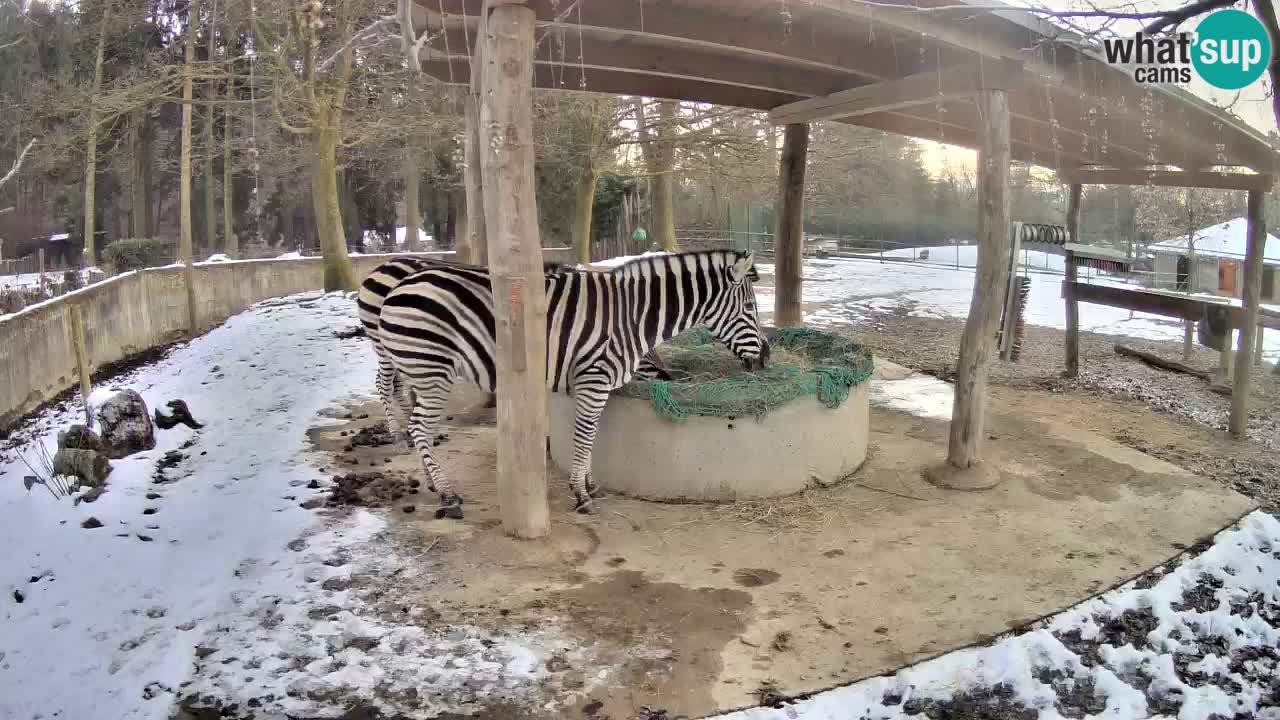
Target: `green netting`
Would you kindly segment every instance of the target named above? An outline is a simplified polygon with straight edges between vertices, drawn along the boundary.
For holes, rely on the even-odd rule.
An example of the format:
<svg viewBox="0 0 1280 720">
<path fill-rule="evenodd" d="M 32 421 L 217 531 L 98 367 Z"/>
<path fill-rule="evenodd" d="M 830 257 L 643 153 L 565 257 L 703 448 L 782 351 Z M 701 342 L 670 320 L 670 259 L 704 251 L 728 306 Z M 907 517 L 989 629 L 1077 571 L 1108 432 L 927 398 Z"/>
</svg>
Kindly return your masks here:
<svg viewBox="0 0 1280 720">
<path fill-rule="evenodd" d="M 838 407 L 849 397 L 850 389 L 869 379 L 874 368 L 870 352 L 850 339 L 834 334 L 806 328 L 780 329 L 771 340 L 772 357 L 769 366 L 763 370 L 751 372 L 744 370 L 740 361 L 703 328 L 695 328 L 658 347 L 658 353 L 670 370 L 673 380 L 635 381 L 618 390 L 620 395 L 651 400 L 658 415 L 679 421 L 691 415 L 727 417 L 761 416 L 801 396 L 814 396 L 827 407 Z"/>
</svg>

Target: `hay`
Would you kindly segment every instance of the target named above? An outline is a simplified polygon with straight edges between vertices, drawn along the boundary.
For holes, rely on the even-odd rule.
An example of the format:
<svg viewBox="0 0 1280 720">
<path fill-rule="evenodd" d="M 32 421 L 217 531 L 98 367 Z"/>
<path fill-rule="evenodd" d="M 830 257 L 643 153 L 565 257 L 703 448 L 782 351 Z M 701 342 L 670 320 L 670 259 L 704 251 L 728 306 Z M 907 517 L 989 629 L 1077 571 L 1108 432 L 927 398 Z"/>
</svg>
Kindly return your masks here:
<svg viewBox="0 0 1280 720">
<path fill-rule="evenodd" d="M 744 370 L 740 361 L 702 328 L 694 328 L 660 347 L 657 351 L 674 377 L 671 381 L 635 381 L 622 388 L 618 394 L 651 400 L 658 414 L 673 420 L 681 420 L 691 415 L 720 417 L 761 416 L 799 397 L 811 395 L 828 407 L 839 407 L 847 398 L 851 388 L 866 382 L 872 376 L 873 364 L 870 352 L 848 339 L 835 334 L 804 328 L 781 329 L 771 341 L 772 355 L 769 367 L 755 372 Z"/>
</svg>

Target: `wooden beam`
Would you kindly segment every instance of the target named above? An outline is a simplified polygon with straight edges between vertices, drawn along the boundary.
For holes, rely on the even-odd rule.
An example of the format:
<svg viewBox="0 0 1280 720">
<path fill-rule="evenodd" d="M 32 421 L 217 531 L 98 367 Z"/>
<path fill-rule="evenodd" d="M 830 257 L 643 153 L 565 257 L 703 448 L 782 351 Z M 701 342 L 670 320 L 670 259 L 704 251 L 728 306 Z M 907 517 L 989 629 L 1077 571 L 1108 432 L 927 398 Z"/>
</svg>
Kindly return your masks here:
<svg viewBox="0 0 1280 720">
<path fill-rule="evenodd" d="M 1064 292 L 1066 325 L 1065 348 L 1065 372 L 1068 377 L 1079 377 L 1079 308 L 1074 286 L 1077 280 L 1077 270 L 1073 250 L 1067 248 L 1065 262 L 1065 275 Z M 1071 184 L 1066 219 L 1069 244 L 1079 243 L 1079 231 L 1082 208 L 1082 184 Z"/>
<path fill-rule="evenodd" d="M 1097 304 L 1198 322 L 1203 319 L 1206 307 L 1221 307 L 1222 303 L 1184 295 L 1132 288 L 1075 282 L 1071 287 L 1079 302 Z M 1259 309 L 1256 324 L 1263 327 L 1280 329 L 1280 313 Z M 1232 328 L 1241 328 L 1248 320 L 1244 308 L 1232 306 L 1231 311 Z"/>
<path fill-rule="evenodd" d="M 973 294 L 961 342 L 957 367 L 947 460 L 951 467 L 962 470 L 973 467 L 979 462 L 984 422 L 988 373 L 1007 280 L 1006 269 L 1009 258 L 1009 167 L 1010 159 L 1008 93 L 1004 89 L 983 90 L 978 99 L 979 114 L 983 121 L 978 130 L 981 135 L 977 171 L 977 198 L 978 208 L 977 237 L 979 244 Z"/>
<path fill-rule="evenodd" d="M 1074 184 L 1138 185 L 1258 191 L 1268 192 L 1274 184 L 1274 176 L 1267 174 L 1259 174 L 1201 171 L 1171 170 L 1153 170 L 1141 168 L 1111 168 L 1080 167 L 1059 169 L 1058 175 L 1063 182 Z"/>
<path fill-rule="evenodd" d="M 779 211 L 776 218 L 775 247 L 776 279 L 774 322 L 777 327 L 793 327 L 803 325 L 802 301 L 803 223 L 803 198 L 809 136 L 808 123 L 786 124 L 779 171 L 778 192 Z"/>
<path fill-rule="evenodd" d="M 500 509 L 504 530 L 515 537 L 536 539 L 549 531 L 546 470 L 546 442 L 548 426 L 546 374 L 546 303 L 534 185 L 534 150 L 532 130 L 532 68 L 535 12 L 521 5 L 501 4 L 491 9 L 485 34 L 480 115 L 482 175 L 486 229 L 494 299 L 496 334 L 497 414 L 497 468 Z"/>
<path fill-rule="evenodd" d="M 986 89 L 1013 89 L 1024 79 L 1021 63 L 1010 60 L 980 61 L 973 64 L 920 73 L 902 78 L 845 90 L 780 106 L 769 111 L 769 120 L 775 125 L 846 118 L 878 112 L 892 111 L 922 104 L 931 104 L 969 98 Z"/>
<path fill-rule="evenodd" d="M 1258 327 L 1259 306 L 1263 276 L 1263 261 L 1267 236 L 1265 221 L 1265 193 L 1260 190 L 1251 190 L 1248 195 L 1248 237 L 1244 267 L 1242 303 L 1245 316 L 1243 325 L 1240 330 L 1239 344 L 1237 352 L 1229 421 L 1229 433 L 1237 439 L 1246 438 L 1249 400 L 1255 335 L 1263 331 Z"/>
</svg>

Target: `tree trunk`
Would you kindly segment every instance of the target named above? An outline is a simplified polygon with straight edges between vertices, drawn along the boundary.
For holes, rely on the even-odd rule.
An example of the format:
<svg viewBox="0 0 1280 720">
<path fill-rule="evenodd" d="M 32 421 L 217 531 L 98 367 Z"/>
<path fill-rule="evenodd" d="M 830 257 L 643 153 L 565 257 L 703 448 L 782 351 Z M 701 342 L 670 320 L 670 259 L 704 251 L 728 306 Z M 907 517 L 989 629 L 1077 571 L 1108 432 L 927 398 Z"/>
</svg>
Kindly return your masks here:
<svg viewBox="0 0 1280 720">
<path fill-rule="evenodd" d="M 232 153 L 233 124 L 232 119 L 232 101 L 234 97 L 234 82 L 228 79 L 225 92 L 227 103 L 224 114 L 222 182 L 223 200 L 223 228 L 224 254 L 233 259 L 239 256 L 239 239 L 235 232 L 234 195 L 234 171 Z M 235 34 L 230 12 L 228 8 L 227 14 L 228 22 L 224 41 L 227 45 L 228 57 L 231 50 L 230 43 Z"/>
<path fill-rule="evenodd" d="M 593 215 L 593 206 L 598 177 L 590 158 L 587 158 L 581 171 L 577 188 L 574 219 L 572 231 L 572 244 L 577 262 L 583 265 L 591 263 L 591 235 Z"/>
<path fill-rule="evenodd" d="M 421 213 L 419 207 L 419 179 L 420 175 L 417 160 L 417 149 L 411 138 L 406 143 L 404 163 L 404 178 L 405 226 L 406 230 L 405 239 L 405 250 L 409 252 L 417 252 L 421 250 L 419 241 L 420 229 L 423 225 Z"/>
<path fill-rule="evenodd" d="M 961 342 L 957 365 L 947 462 L 953 468 L 966 469 L 978 464 L 983 434 L 988 371 L 1008 278 L 1009 247 L 1009 181 L 1010 135 L 1008 93 L 1002 90 L 984 90 L 978 97 L 979 140 L 978 171 L 978 214 L 977 233 L 979 248 L 973 295 Z"/>
<path fill-rule="evenodd" d="M 130 117 L 130 138 L 132 142 L 132 156 L 130 184 L 130 236 L 137 238 L 149 237 L 148 229 L 150 212 L 146 189 L 146 180 L 144 170 L 147 159 L 144 150 L 144 135 L 146 131 L 143 120 L 147 109 L 134 110 Z"/>
<path fill-rule="evenodd" d="M 786 125 L 779 171 L 778 192 L 778 207 L 775 237 L 775 253 L 777 280 L 774 320 L 777 327 L 803 326 L 802 299 L 803 226 L 803 201 L 809 139 L 809 126 L 805 122 Z"/>
<path fill-rule="evenodd" d="M 660 122 L 656 131 L 657 138 L 654 156 L 657 161 L 656 166 L 650 169 L 653 179 L 653 238 L 666 252 L 675 252 L 677 248 L 674 219 L 673 195 L 674 177 L 674 124 L 677 104 L 673 101 L 663 101 L 659 103 Z"/>
<path fill-rule="evenodd" d="M 1066 251 L 1065 281 L 1066 289 L 1064 293 L 1066 326 L 1065 345 L 1065 371 L 1068 377 L 1079 377 L 1079 307 L 1074 288 L 1078 276 L 1073 251 Z M 1082 184 L 1071 184 L 1066 220 L 1069 243 L 1079 243 L 1079 228 L 1082 209 Z"/>
<path fill-rule="evenodd" d="M 180 234 L 179 257 L 184 266 L 184 281 L 187 295 L 188 329 L 192 335 L 197 331 L 197 311 L 193 280 L 192 258 L 193 248 L 191 207 L 193 102 L 194 98 L 193 77 L 196 36 L 194 19 L 199 16 L 199 0 L 192 0 L 188 11 L 191 18 L 188 25 L 184 48 L 183 89 L 180 164 Z"/>
<path fill-rule="evenodd" d="M 97 255 L 95 232 L 96 154 L 98 139 L 98 114 L 97 103 L 102 83 L 106 32 L 111 10 L 110 3 L 106 3 L 100 25 L 96 48 L 93 83 L 91 93 L 86 144 L 86 162 L 83 211 L 84 255 L 84 265 L 87 267 L 96 265 Z"/>
<path fill-rule="evenodd" d="M 463 244 L 457 248 L 461 261 L 479 265 L 487 265 L 488 255 L 482 169 L 480 114 L 482 74 L 484 58 L 484 44 L 481 40 L 486 36 L 486 21 L 482 15 L 471 63 L 471 74 L 465 109 L 464 180 L 466 199 L 467 230 Z"/>
<path fill-rule="evenodd" d="M 496 337 L 497 415 L 497 476 L 501 517 L 506 533 L 522 538 L 538 538 L 549 532 L 546 467 L 547 418 L 546 361 L 546 304 L 537 211 L 534 194 L 534 146 L 532 134 L 532 81 L 535 15 L 528 7 L 506 4 L 493 7 L 481 37 L 494 61 L 484 64 L 482 121 L 478 126 L 486 129 L 482 150 L 484 190 L 491 251 Z"/>
<path fill-rule="evenodd" d="M 1248 192 L 1248 237 L 1244 267 L 1242 302 L 1245 319 L 1240 331 L 1229 420 L 1229 432 L 1235 439 L 1245 439 L 1247 432 L 1248 411 L 1255 337 L 1263 331 L 1258 325 L 1264 257 L 1267 234 L 1265 224 L 1265 194 L 1257 190 Z"/>
<path fill-rule="evenodd" d="M 324 287 L 325 291 L 355 290 L 353 267 L 348 256 L 340 205 L 336 161 L 338 130 L 325 124 L 315 129 L 313 136 L 312 183 L 312 202 L 324 266 Z"/>
<path fill-rule="evenodd" d="M 205 97 L 208 103 L 205 107 L 202 140 L 205 151 L 203 166 L 203 178 L 204 238 L 203 248 L 210 251 L 217 247 L 217 212 L 215 208 L 214 175 L 214 162 L 216 155 L 214 135 L 214 127 L 216 115 L 214 103 L 218 94 L 216 80 L 206 80 Z M 217 4 L 216 0 L 208 20 L 207 58 L 211 63 L 216 57 L 215 45 Z"/>
</svg>

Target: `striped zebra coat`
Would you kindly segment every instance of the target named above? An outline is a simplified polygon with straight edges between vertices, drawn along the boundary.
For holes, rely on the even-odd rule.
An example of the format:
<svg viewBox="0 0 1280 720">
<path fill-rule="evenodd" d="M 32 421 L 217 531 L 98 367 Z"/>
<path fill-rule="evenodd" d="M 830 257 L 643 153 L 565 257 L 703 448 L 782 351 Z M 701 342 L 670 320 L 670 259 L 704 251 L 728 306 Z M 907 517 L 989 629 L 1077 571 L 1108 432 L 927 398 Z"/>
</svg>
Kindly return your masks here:
<svg viewBox="0 0 1280 720">
<path fill-rule="evenodd" d="M 412 409 L 412 400 L 380 343 L 379 320 L 382 306 L 391 290 L 408 276 L 432 267 L 470 267 L 457 263 L 431 258 L 405 256 L 392 259 L 378 266 L 362 282 L 357 298 L 358 318 L 374 348 L 378 363 L 376 386 L 385 411 L 389 431 L 398 437 L 408 426 L 409 414 Z M 642 360 L 635 377 L 644 379 L 671 379 L 669 374 L 655 353 L 650 352 Z M 550 273 L 565 269 L 563 264 L 546 262 L 543 271 Z M 491 395 L 489 407 L 494 403 Z"/>
<path fill-rule="evenodd" d="M 575 450 L 570 481 L 578 512 L 593 512 L 592 498 L 600 494 L 590 475 L 591 452 L 598 423 L 610 392 L 633 379 L 644 357 L 662 342 L 693 326 L 703 325 L 749 367 L 766 361 L 769 349 L 759 325 L 752 284 L 757 277 L 751 255 L 733 251 L 708 251 L 643 257 L 605 272 L 554 269 L 544 275 L 547 300 L 547 385 L 551 390 L 571 393 L 576 401 Z M 464 380 L 492 393 L 496 387 L 496 349 L 492 286 L 487 268 L 439 264 L 405 277 L 386 294 L 379 317 L 376 340 L 394 370 L 402 376 L 415 397 L 407 432 L 421 457 L 429 481 L 442 494 L 438 517 L 462 518 L 462 499 L 432 455 L 432 441 L 453 383 Z"/>
</svg>

